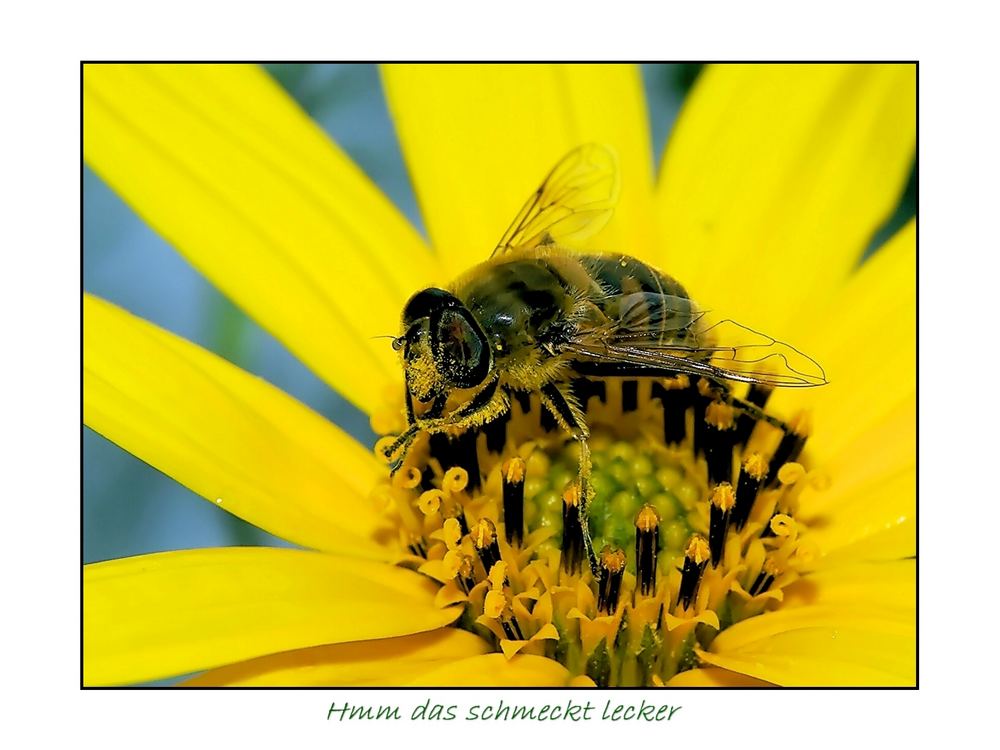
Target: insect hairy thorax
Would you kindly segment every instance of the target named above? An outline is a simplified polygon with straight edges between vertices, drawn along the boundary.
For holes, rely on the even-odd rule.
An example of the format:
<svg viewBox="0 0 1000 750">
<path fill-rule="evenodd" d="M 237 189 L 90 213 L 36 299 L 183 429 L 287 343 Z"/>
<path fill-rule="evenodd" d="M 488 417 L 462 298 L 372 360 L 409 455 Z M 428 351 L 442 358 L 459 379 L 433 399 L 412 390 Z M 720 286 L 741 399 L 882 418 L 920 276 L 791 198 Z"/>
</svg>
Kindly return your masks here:
<svg viewBox="0 0 1000 750">
<path fill-rule="evenodd" d="M 509 413 L 511 397 L 529 392 L 554 423 L 579 445 L 578 476 L 568 491 L 584 548 L 566 556 L 564 563 L 576 568 L 585 555 L 596 580 L 601 575 L 586 519 L 592 495 L 587 405 L 574 393 L 573 384 L 583 378 L 642 378 L 667 388 L 679 375 L 699 382 L 707 398 L 783 429 L 787 426 L 752 403 L 734 397 L 727 382 L 742 382 L 769 387 L 823 385 L 826 381 L 822 367 L 797 349 L 729 319 L 713 321 L 696 308 L 681 284 L 639 260 L 623 254 L 579 254 L 565 248 L 600 229 L 609 220 L 619 192 L 617 161 L 607 147 L 591 144 L 574 149 L 558 163 L 524 205 L 488 260 L 455 282 L 450 291 L 432 288 L 418 292 L 408 302 L 402 315 L 402 332 L 392 345 L 401 352 L 405 376 L 407 429 L 382 451 L 391 462 L 393 474 L 400 469 L 417 432 L 467 434 Z"/>
</svg>

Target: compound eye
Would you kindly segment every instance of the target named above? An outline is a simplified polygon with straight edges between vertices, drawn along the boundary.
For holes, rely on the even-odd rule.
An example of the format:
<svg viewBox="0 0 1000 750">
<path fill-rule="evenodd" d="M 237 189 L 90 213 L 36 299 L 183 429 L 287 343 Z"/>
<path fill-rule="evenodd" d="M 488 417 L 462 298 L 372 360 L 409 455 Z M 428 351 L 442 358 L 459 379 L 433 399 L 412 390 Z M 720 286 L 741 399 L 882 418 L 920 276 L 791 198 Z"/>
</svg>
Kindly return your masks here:
<svg viewBox="0 0 1000 750">
<path fill-rule="evenodd" d="M 461 388 L 469 388 L 481 384 L 488 374 L 490 354 L 485 337 L 478 326 L 474 324 L 462 309 L 444 309 L 441 313 L 433 332 L 433 350 L 438 369 L 454 386 Z"/>
</svg>

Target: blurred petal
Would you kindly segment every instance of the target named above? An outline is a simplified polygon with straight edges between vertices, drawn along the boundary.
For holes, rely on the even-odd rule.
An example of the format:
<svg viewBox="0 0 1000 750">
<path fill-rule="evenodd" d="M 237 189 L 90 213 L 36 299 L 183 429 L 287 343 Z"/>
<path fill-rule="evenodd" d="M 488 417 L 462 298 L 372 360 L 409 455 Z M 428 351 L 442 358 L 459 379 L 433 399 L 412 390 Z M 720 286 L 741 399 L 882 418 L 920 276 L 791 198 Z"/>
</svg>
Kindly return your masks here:
<svg viewBox="0 0 1000 750">
<path fill-rule="evenodd" d="M 193 687 L 214 686 L 240 687 L 251 686 L 339 686 L 346 687 L 369 686 L 398 686 L 410 680 L 414 675 L 444 666 L 451 661 L 486 653 L 490 650 L 489 644 L 474 634 L 453 628 L 444 628 L 425 633 L 392 638 L 314 647 L 270 655 L 215 669 L 182 684 Z"/>
<path fill-rule="evenodd" d="M 796 342 L 825 367 L 830 384 L 810 389 L 778 389 L 770 404 L 786 415 L 800 408 L 810 409 L 815 429 L 808 445 L 813 456 L 820 465 L 846 451 L 869 431 L 892 425 L 894 440 L 881 442 L 881 453 L 869 454 L 865 465 L 880 467 L 893 474 L 901 462 L 912 463 L 915 456 L 916 409 L 899 411 L 908 404 L 915 407 L 916 375 L 916 226 L 911 221 L 853 275 L 830 305 L 818 309 L 806 321 Z"/>
<path fill-rule="evenodd" d="M 786 589 L 783 608 L 740 622 L 720 633 L 707 652 L 698 652 L 703 662 L 785 686 L 910 686 L 916 683 L 916 587 L 915 560 L 838 567 L 807 576 Z"/>
<path fill-rule="evenodd" d="M 508 661 L 503 654 L 493 653 L 461 659 L 445 665 L 432 668 L 421 674 L 412 677 L 408 684 L 415 686 L 427 687 L 565 687 L 570 679 L 570 673 L 558 662 L 544 657 L 531 655 L 519 655 Z"/>
<path fill-rule="evenodd" d="M 851 496 L 843 498 L 824 514 L 815 515 L 806 497 L 799 514 L 810 527 L 810 532 L 804 538 L 817 547 L 821 556 L 815 563 L 824 566 L 860 561 L 891 560 L 914 556 L 916 552 L 916 465 L 911 465 L 896 475 L 859 488 Z"/>
<path fill-rule="evenodd" d="M 411 226 L 370 181 L 263 71 L 254 67 L 226 65 L 91 65 L 84 68 L 84 154 L 92 168 L 199 270 L 326 381 L 360 407 L 369 411 L 381 405 L 384 386 L 396 380 L 398 365 L 388 343 L 372 336 L 397 333 L 399 314 L 408 295 L 433 277 L 436 263 Z"/>
<path fill-rule="evenodd" d="M 436 629 L 453 621 L 460 609 L 441 609 L 433 605 L 434 584 L 418 574 L 394 566 L 313 552 L 268 548 L 223 548 L 161 553 L 87 565 L 84 570 L 84 683 L 91 685 L 137 682 L 200 670 L 272 653 L 325 644 L 397 636 Z"/>
<path fill-rule="evenodd" d="M 389 552 L 372 539 L 381 521 L 367 496 L 382 471 L 373 454 L 329 422 L 278 389 L 197 346 L 87 294 L 84 299 L 84 423 L 133 454 L 228 511 L 276 535 L 304 546 L 387 560 Z"/>
<path fill-rule="evenodd" d="M 662 220 L 664 270 L 677 276 L 703 305 L 784 340 L 790 340 L 785 326 L 834 293 L 858 260 L 873 235 L 895 207 L 914 159 L 916 115 L 915 65 L 734 65 L 722 64 L 706 69 L 689 95 L 665 152 L 657 188 L 658 214 Z"/>
<path fill-rule="evenodd" d="M 679 673 L 666 682 L 666 686 L 682 688 L 691 687 L 775 687 L 772 683 L 755 679 L 744 674 L 714 667 L 696 668 Z"/>
<path fill-rule="evenodd" d="M 387 65 L 382 69 L 386 94 L 429 234 L 450 273 L 457 274 L 486 259 L 514 217 L 556 162 L 573 148 L 587 142 L 607 143 L 618 154 L 622 178 L 620 199 L 613 221 L 595 237 L 598 246 L 642 256 L 652 247 L 653 233 L 651 210 L 652 164 L 648 124 L 640 73 L 634 66 L 610 65 Z"/>
</svg>

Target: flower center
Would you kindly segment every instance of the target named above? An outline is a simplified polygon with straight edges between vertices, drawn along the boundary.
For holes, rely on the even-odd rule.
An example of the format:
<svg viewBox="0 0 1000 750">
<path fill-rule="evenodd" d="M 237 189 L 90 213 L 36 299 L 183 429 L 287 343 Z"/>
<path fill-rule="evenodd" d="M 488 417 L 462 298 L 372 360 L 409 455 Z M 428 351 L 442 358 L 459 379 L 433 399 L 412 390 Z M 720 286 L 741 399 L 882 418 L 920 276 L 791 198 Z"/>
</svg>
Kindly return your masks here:
<svg viewBox="0 0 1000 750">
<path fill-rule="evenodd" d="M 536 397 L 515 393 L 509 413 L 476 432 L 423 434 L 408 452 L 403 468 L 376 489 L 375 496 L 405 551 L 403 562 L 442 583 L 437 602 L 465 606 L 457 625 L 482 635 L 509 658 L 526 652 L 557 659 L 582 681 L 605 685 L 654 685 L 698 664 L 698 650 L 708 648 L 720 630 L 781 603 L 782 592 L 809 558 L 795 514 L 802 488 L 817 480 L 799 461 L 808 432 L 803 416 L 780 428 L 752 416 L 753 408 L 764 409 L 770 390 L 753 385 L 740 401 L 707 382 L 680 376 L 657 382 L 614 379 L 574 382 L 574 392 L 587 414 L 591 468 L 587 489 L 580 483 L 580 444 L 564 435 Z M 373 421 L 384 433 L 402 430 L 396 408 Z M 585 544 L 586 528 L 597 552 L 598 576 L 591 571 Z"/>
</svg>

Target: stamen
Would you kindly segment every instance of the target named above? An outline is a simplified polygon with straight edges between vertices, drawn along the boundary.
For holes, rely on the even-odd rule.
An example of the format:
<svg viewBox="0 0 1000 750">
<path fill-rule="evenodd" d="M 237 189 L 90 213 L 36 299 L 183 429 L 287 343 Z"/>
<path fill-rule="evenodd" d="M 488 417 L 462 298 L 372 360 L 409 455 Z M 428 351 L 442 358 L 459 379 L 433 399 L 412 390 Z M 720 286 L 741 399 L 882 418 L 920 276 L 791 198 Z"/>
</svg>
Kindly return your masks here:
<svg viewBox="0 0 1000 750">
<path fill-rule="evenodd" d="M 768 464 L 759 453 L 753 452 L 744 460 L 741 470 L 736 492 L 736 506 L 731 519 L 737 531 L 741 531 L 748 520 L 763 480 L 768 471 Z"/>
<path fill-rule="evenodd" d="M 585 378 L 574 378 L 571 384 L 572 391 L 578 402 L 585 411 L 591 396 L 596 396 L 602 403 L 607 401 L 607 390 L 606 383 Z"/>
<path fill-rule="evenodd" d="M 709 544 L 713 569 L 718 566 L 721 561 L 725 543 L 726 532 L 729 525 L 731 509 L 735 506 L 735 498 L 732 486 L 728 483 L 722 483 L 714 488 L 710 501 Z"/>
<path fill-rule="evenodd" d="M 445 471 L 454 467 L 463 468 L 468 474 L 468 488 L 470 492 L 478 489 L 481 483 L 480 470 L 476 445 L 478 434 L 476 430 L 468 430 L 459 435 L 455 436 L 444 433 L 435 433 L 430 436 L 430 451 L 432 456 L 438 460 Z"/>
<path fill-rule="evenodd" d="M 563 529 L 561 550 L 562 568 L 569 573 L 579 573 L 585 556 L 585 549 L 580 510 L 582 493 L 578 482 L 572 482 L 566 488 L 563 494 Z"/>
<path fill-rule="evenodd" d="M 634 380 L 625 380 L 621 382 L 622 405 L 622 413 L 635 412 L 638 408 L 638 382 Z"/>
<path fill-rule="evenodd" d="M 704 537 L 698 534 L 693 534 L 685 551 L 685 557 L 678 597 L 678 603 L 687 609 L 696 596 L 700 580 L 709 559 L 710 553 L 709 546 Z"/>
<path fill-rule="evenodd" d="M 489 572 L 495 564 L 501 560 L 495 526 L 493 522 L 487 518 L 483 518 L 475 524 L 471 532 L 472 542 L 483 564 L 485 570 Z"/>
<path fill-rule="evenodd" d="M 508 543 L 519 545 L 523 542 L 524 532 L 524 491 L 526 467 L 525 461 L 518 456 L 505 461 L 501 468 L 503 507 L 503 515 L 505 527 L 505 533 Z"/>
<path fill-rule="evenodd" d="M 507 441 L 507 429 L 512 417 L 509 410 L 480 428 L 482 432 L 486 435 L 486 449 L 492 453 L 502 453 Z"/>
<path fill-rule="evenodd" d="M 513 390 L 511 393 L 519 405 L 522 413 L 527 414 L 531 411 L 531 401 L 530 394 L 524 391 Z"/>
<path fill-rule="evenodd" d="M 765 487 L 774 487 L 778 481 L 778 472 L 785 463 L 796 461 L 801 453 L 808 437 L 810 427 L 804 414 L 798 414 L 789 424 L 790 430 L 784 434 L 770 462 L 770 469 L 765 483 Z"/>
<path fill-rule="evenodd" d="M 693 399 L 693 393 L 690 387 L 690 380 L 687 375 L 682 374 L 653 384 L 651 393 L 654 398 L 659 398 L 663 408 L 663 426 L 664 444 L 669 445 L 676 445 L 683 441 L 686 433 L 686 412 Z"/>
<path fill-rule="evenodd" d="M 706 410 L 709 404 L 715 399 L 711 383 L 704 378 L 700 378 L 693 387 L 692 400 L 694 408 L 694 421 L 693 452 L 696 458 L 704 451 L 707 428 L 705 420 Z"/>
<path fill-rule="evenodd" d="M 715 401 L 706 407 L 705 420 L 708 428 L 705 434 L 705 451 L 710 484 L 730 483 L 732 479 L 732 457 L 736 434 L 736 412 L 733 407 L 721 401 Z"/>
<path fill-rule="evenodd" d="M 459 587 L 465 594 L 469 594 L 475 584 L 474 573 L 473 559 L 456 548 L 446 553 L 443 561 L 448 568 L 454 571 L 454 579 Z"/>
<path fill-rule="evenodd" d="M 660 517 L 652 505 L 646 504 L 639 511 L 635 519 L 636 533 L 636 569 L 640 592 L 644 595 L 651 595 L 655 590 L 657 566 L 657 558 L 660 546 L 659 531 Z"/>
<path fill-rule="evenodd" d="M 600 562 L 602 573 L 598 594 L 598 610 L 612 615 L 617 609 L 621 585 L 626 565 L 626 556 L 623 550 L 619 548 L 613 548 L 609 545 L 604 545 L 600 555 Z"/>
<path fill-rule="evenodd" d="M 767 558 L 763 564 L 762 568 L 748 592 L 751 596 L 755 596 L 768 590 L 777 575 L 782 572 L 780 567 L 775 562 L 773 558 Z"/>
<path fill-rule="evenodd" d="M 755 383 L 751 385 L 745 398 L 746 401 L 763 409 L 774 389 L 769 385 Z M 745 446 L 749 439 L 757 422 L 755 418 L 748 414 L 744 413 L 739 416 L 737 426 L 736 441 L 738 445 Z"/>
</svg>

